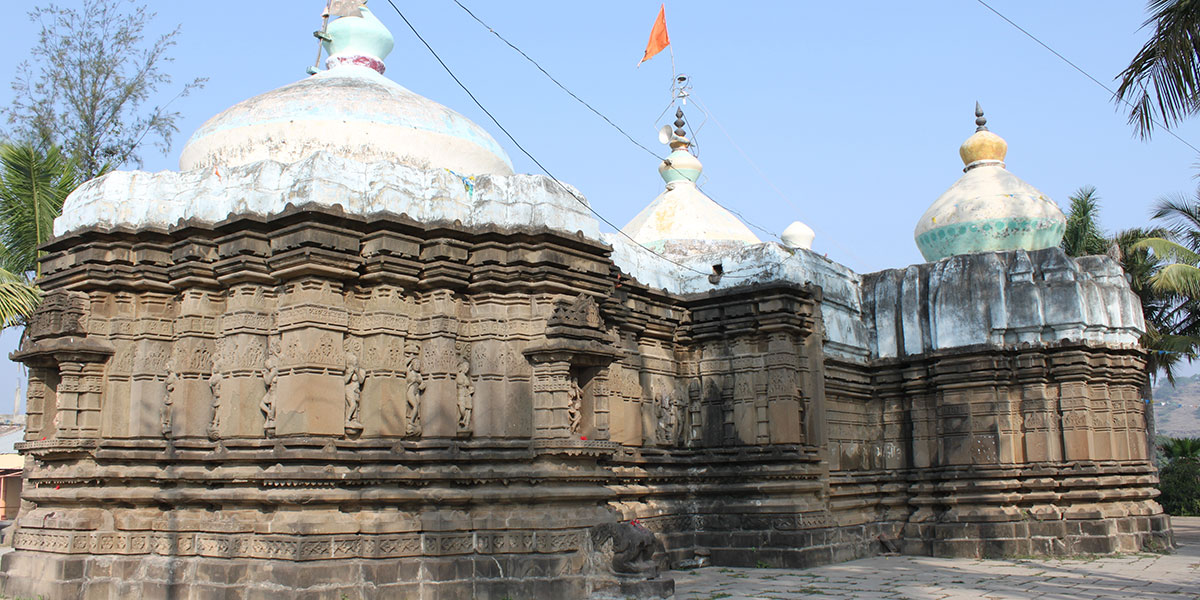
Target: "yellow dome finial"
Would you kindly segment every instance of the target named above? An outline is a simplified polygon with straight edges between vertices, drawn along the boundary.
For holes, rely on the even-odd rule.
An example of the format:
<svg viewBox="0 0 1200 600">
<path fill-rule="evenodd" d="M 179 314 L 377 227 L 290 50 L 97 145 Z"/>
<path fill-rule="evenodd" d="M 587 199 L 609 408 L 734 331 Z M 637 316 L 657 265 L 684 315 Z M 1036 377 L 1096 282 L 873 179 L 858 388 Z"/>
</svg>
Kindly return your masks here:
<svg viewBox="0 0 1200 600">
<path fill-rule="evenodd" d="M 975 111 L 977 128 L 975 133 L 966 140 L 960 148 L 960 155 L 965 165 L 964 172 L 979 165 L 999 163 L 1002 167 L 1007 151 L 1007 143 L 1004 139 L 988 130 L 986 126 L 987 121 L 979 103 L 977 102 Z"/>
</svg>

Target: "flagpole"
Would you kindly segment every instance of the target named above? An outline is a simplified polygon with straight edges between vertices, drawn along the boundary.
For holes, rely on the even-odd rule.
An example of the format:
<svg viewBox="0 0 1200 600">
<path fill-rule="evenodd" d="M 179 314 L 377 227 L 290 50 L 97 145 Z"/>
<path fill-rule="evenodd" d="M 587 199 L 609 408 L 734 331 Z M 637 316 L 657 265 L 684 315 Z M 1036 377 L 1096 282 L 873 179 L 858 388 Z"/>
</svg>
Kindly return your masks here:
<svg viewBox="0 0 1200 600">
<path fill-rule="evenodd" d="M 672 73 L 673 73 L 672 77 L 673 81 L 677 74 L 673 49 L 673 43 L 667 47 L 670 52 L 672 67 Z"/>
</svg>

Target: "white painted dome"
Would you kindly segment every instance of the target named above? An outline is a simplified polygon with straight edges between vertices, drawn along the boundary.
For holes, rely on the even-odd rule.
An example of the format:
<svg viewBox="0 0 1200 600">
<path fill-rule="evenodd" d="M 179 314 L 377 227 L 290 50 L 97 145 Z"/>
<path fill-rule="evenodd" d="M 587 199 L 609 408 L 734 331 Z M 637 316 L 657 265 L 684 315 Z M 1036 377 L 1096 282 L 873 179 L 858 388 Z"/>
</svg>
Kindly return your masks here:
<svg viewBox="0 0 1200 600">
<path fill-rule="evenodd" d="M 965 165 L 965 173 L 927 209 L 916 226 L 914 236 L 920 250 L 927 261 L 936 261 L 949 256 L 981 252 L 1023 249 L 1031 251 L 1057 246 L 1061 241 L 1065 227 L 1065 217 L 1057 204 L 1033 186 L 1005 169 L 1007 143 L 1001 137 L 987 130 L 982 109 L 976 104 L 977 130 L 960 148 L 960 155 Z"/>
<path fill-rule="evenodd" d="M 787 227 L 782 233 L 781 238 L 785 245 L 793 249 L 811 249 L 815 237 L 815 233 L 813 229 L 802 222 L 796 221 Z"/>
<path fill-rule="evenodd" d="M 761 242 L 738 218 L 703 193 L 696 185 L 703 168 L 700 162 L 688 149 L 690 142 L 684 135 L 682 112 L 677 110 L 676 130 L 668 140 L 673 151 L 659 167 L 660 174 L 667 183 L 666 190 L 622 228 L 622 232 L 659 254 L 681 256 L 718 251 L 730 251 Z"/>
<path fill-rule="evenodd" d="M 268 159 L 286 164 L 296 162 L 321 151 L 366 163 L 383 161 L 428 169 L 445 168 L 462 175 L 509 175 L 513 172 L 510 159 L 486 131 L 451 109 L 416 94 L 383 76 L 383 60 L 391 49 L 391 33 L 364 7 L 361 17 L 341 17 L 329 26 L 329 69 L 308 78 L 239 103 L 209 120 L 194 134 L 181 153 L 180 170 L 234 167 Z"/>
<path fill-rule="evenodd" d="M 657 252 L 667 254 L 687 254 L 707 252 L 727 248 L 736 248 L 761 242 L 746 226 L 731 213 L 717 204 L 697 188 L 694 182 L 684 180 L 669 183 L 667 189 L 625 226 L 621 230 L 641 244 Z"/>
</svg>

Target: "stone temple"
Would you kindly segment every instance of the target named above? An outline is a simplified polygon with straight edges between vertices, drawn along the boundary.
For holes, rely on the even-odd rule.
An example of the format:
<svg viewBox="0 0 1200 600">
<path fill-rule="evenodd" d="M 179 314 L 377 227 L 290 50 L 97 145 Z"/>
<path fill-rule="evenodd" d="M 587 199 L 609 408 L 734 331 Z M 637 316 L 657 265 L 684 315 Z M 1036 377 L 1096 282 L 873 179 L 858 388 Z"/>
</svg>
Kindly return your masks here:
<svg viewBox="0 0 1200 600">
<path fill-rule="evenodd" d="M 1118 265 L 1106 257 L 1069 258 L 1057 248 L 1064 220 L 1056 204 L 1004 168 L 1005 142 L 983 122 L 962 148 L 965 173 L 920 219 L 915 237 L 928 263 L 863 276 L 807 250 L 813 232 L 801 223 L 788 229 L 785 245 L 762 241 L 694 185 L 701 170 L 682 128 L 669 137 L 673 152 L 661 168 L 667 189 L 619 234 L 603 233 L 576 191 L 545 177 L 513 174 L 508 157 L 487 133 L 458 114 L 396 84 L 382 75 L 393 38 L 366 9 L 329 25 L 329 70 L 232 107 L 207 122 L 183 149 L 180 173 L 115 172 L 89 182 L 68 199 L 43 263 L 45 297 L 15 358 L 30 367 L 25 487 L 11 552 L 3 555 L 0 594 L 57 599 L 668 598 L 674 585 L 660 569 L 684 565 L 803 567 L 891 551 L 957 557 L 1102 553 L 1169 547 L 1171 527 L 1155 501 L 1156 470 L 1147 459 L 1143 314 Z"/>
</svg>

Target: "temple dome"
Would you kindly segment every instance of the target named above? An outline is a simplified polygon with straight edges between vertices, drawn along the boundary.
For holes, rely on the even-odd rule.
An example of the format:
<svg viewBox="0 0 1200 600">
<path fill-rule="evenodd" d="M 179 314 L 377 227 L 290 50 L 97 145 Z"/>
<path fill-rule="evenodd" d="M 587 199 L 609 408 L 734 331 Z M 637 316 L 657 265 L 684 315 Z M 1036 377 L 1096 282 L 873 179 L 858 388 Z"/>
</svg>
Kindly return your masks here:
<svg viewBox="0 0 1200 600">
<path fill-rule="evenodd" d="M 666 184 L 666 190 L 621 229 L 640 244 L 660 254 L 683 257 L 692 254 L 734 250 L 761 242 L 738 218 L 703 193 L 696 184 L 702 172 L 702 164 L 688 149 L 690 142 L 684 135 L 681 110 L 676 112 L 676 131 L 669 141 L 673 152 L 660 164 L 659 171 Z"/>
<path fill-rule="evenodd" d="M 361 17 L 343 17 L 331 22 L 325 47 L 329 51 L 328 70 L 237 104 L 212 118 L 198 129 L 181 152 L 180 170 L 234 167 L 267 159 L 292 164 L 320 150 L 363 162 L 385 161 L 428 169 L 443 168 L 464 175 L 509 175 L 514 173 L 508 156 L 485 130 L 451 109 L 416 94 L 383 76 L 383 61 L 392 48 L 392 36 L 380 21 L 364 6 Z"/>
<path fill-rule="evenodd" d="M 921 218 L 914 233 L 917 244 L 926 261 L 936 261 L 949 256 L 979 252 L 1025 249 L 1031 251 L 1058 246 L 1062 240 L 1066 221 L 1064 214 L 1056 203 L 1034 187 L 1011 173 L 1005 167 L 1007 144 L 1003 138 L 987 130 L 982 110 L 976 105 L 977 131 L 960 147 L 960 155 L 965 164 L 964 175 L 934 202 Z"/>
</svg>

